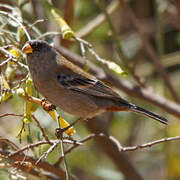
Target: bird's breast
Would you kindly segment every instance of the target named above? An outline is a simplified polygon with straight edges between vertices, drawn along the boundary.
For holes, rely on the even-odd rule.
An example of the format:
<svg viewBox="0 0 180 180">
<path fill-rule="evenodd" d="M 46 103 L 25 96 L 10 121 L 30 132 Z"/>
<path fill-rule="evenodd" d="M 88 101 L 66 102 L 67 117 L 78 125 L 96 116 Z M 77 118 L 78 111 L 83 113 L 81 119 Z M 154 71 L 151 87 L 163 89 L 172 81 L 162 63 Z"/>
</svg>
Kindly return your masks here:
<svg viewBox="0 0 180 180">
<path fill-rule="evenodd" d="M 72 90 L 61 87 L 55 80 L 50 77 L 47 78 L 47 79 L 40 77 L 34 77 L 37 75 L 33 74 L 32 76 L 33 78 L 34 84 L 37 90 L 51 103 L 56 106 L 62 109 L 62 110 L 78 117 L 93 117 L 95 113 L 97 115 L 99 110 L 97 105 L 92 99 L 85 95 L 77 92 L 73 92 Z"/>
</svg>

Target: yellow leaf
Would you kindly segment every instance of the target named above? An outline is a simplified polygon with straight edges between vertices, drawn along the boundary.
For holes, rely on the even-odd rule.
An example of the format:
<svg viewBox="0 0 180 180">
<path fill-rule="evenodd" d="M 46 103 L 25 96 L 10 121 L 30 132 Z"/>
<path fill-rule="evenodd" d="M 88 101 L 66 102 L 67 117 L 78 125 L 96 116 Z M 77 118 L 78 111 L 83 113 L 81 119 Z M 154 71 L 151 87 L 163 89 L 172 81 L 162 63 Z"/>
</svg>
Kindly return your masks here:
<svg viewBox="0 0 180 180">
<path fill-rule="evenodd" d="M 5 90 L 2 94 L 0 98 L 0 102 L 3 102 L 7 100 L 8 98 L 12 96 L 12 93 L 7 90 L 10 90 L 10 87 L 5 78 L 2 72 L 1 74 L 1 79 L 3 86 L 3 87 Z"/>
<path fill-rule="evenodd" d="M 23 121 L 26 123 L 30 123 L 32 121 L 31 118 L 32 114 L 31 116 L 31 104 L 33 103 L 29 102 L 31 101 L 25 100 L 25 109 Z M 26 94 L 31 97 L 32 95 L 32 82 L 31 78 L 28 78 L 26 81 Z"/>
<path fill-rule="evenodd" d="M 70 124 L 61 117 L 59 115 L 58 119 L 59 123 L 61 127 L 61 128 L 65 128 L 69 126 Z M 72 136 L 76 131 L 72 128 L 74 127 L 70 127 L 69 129 L 65 131 L 66 134 L 70 136 Z"/>
<path fill-rule="evenodd" d="M 69 126 L 70 124 L 61 117 L 59 115 L 58 119 L 59 123 L 61 127 L 61 128 L 65 128 Z M 56 111 L 55 110 L 46 111 L 48 112 L 48 113 L 53 119 L 54 120 L 56 121 L 57 120 L 56 116 L 57 118 L 56 113 Z M 69 129 L 65 131 L 66 134 L 70 136 L 72 136 L 76 131 L 72 128 L 74 127 L 70 127 Z"/>
<path fill-rule="evenodd" d="M 18 42 L 19 42 L 23 39 L 21 38 L 25 38 L 26 37 L 23 29 L 19 26 L 17 29 L 17 35 L 16 33 L 17 37 Z"/>
<path fill-rule="evenodd" d="M 123 71 L 120 66 L 113 62 L 107 61 L 106 62 L 106 63 L 109 69 L 110 69 L 117 73 L 123 75 L 121 76 L 126 76 L 127 74 L 127 72 Z"/>
<path fill-rule="evenodd" d="M 57 119 L 56 120 L 55 110 L 51 110 L 49 111 L 48 112 L 48 113 L 53 119 L 54 120 L 56 121 Z"/>
<path fill-rule="evenodd" d="M 13 47 L 8 50 L 10 54 L 11 54 L 16 58 L 14 59 L 18 59 L 20 55 L 20 52 L 15 48 Z"/>
<path fill-rule="evenodd" d="M 32 96 L 32 79 L 29 77 L 26 81 L 26 92 L 28 96 Z"/>
<path fill-rule="evenodd" d="M 74 33 L 67 23 L 66 22 L 57 11 L 57 9 L 56 11 L 53 7 L 51 10 L 51 13 L 59 25 L 61 29 L 63 39 L 69 39 L 73 37 L 74 37 Z"/>
</svg>

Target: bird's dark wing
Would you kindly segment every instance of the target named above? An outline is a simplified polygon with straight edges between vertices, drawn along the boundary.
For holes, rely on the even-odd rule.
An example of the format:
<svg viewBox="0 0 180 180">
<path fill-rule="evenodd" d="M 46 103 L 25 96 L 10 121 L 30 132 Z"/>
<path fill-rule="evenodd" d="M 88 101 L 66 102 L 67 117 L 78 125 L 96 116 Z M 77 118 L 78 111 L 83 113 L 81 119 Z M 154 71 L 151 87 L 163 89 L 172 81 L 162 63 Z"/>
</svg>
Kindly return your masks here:
<svg viewBox="0 0 180 180">
<path fill-rule="evenodd" d="M 102 82 L 98 80 L 93 76 L 84 71 L 80 68 L 76 66 L 69 61 L 68 61 L 63 57 L 60 54 L 57 59 L 61 58 L 61 61 L 57 60 L 58 67 L 56 71 L 56 77 L 61 86 L 70 90 L 98 97 L 103 97 L 117 100 L 121 101 L 125 103 L 129 103 L 128 102 L 120 97 L 118 93 L 115 92 L 109 87 Z"/>
<path fill-rule="evenodd" d="M 67 74 L 61 73 L 57 75 L 57 79 L 60 84 L 60 85 L 69 90 L 74 91 L 88 95 L 95 96 L 95 97 L 108 98 L 112 100 L 114 100 L 129 106 L 130 105 L 132 105 L 129 102 L 123 99 L 115 92 L 110 88 L 100 81 L 99 81 L 95 79 L 91 79 L 84 77 L 80 76 L 82 75 L 73 74 L 69 75 Z"/>
<path fill-rule="evenodd" d="M 89 95 L 97 96 L 102 97 L 107 97 L 111 98 L 115 97 L 119 97 L 119 95 L 113 91 L 107 86 L 105 85 L 101 82 L 95 79 L 91 79 L 84 77 L 83 77 L 80 75 L 70 74 L 72 75 L 61 73 L 57 75 L 57 79 L 58 81 L 63 87 L 73 91 L 75 91 L 88 94 Z"/>
</svg>

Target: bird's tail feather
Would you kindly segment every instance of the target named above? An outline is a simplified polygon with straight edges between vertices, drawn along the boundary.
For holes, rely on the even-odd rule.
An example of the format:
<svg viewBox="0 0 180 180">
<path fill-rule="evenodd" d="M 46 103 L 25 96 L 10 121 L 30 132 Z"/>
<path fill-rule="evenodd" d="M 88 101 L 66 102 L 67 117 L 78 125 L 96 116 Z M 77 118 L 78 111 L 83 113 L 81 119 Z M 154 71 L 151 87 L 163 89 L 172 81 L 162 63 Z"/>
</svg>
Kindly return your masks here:
<svg viewBox="0 0 180 180">
<path fill-rule="evenodd" d="M 131 106 L 130 109 L 130 111 L 137 113 L 144 114 L 144 115 L 156 120 L 166 125 L 168 125 L 168 120 L 167 119 L 156 114 L 152 112 L 146 110 L 140 107 L 135 106 Z"/>
</svg>

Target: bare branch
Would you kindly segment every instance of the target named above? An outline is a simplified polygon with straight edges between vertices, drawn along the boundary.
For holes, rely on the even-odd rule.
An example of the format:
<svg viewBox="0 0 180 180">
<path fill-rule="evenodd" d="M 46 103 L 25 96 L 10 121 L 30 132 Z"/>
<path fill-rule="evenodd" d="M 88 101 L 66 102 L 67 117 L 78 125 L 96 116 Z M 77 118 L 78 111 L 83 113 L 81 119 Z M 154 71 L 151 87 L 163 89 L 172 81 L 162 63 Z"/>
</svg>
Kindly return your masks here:
<svg viewBox="0 0 180 180">
<path fill-rule="evenodd" d="M 20 154 L 26 150 L 36 147 L 37 147 L 44 144 L 50 144 L 52 145 L 56 143 L 57 145 L 59 142 L 59 140 L 50 140 L 50 142 L 48 142 L 45 140 L 43 141 L 39 141 L 35 143 L 27 145 L 21 148 L 14 152 L 8 154 L 10 155 L 7 156 L 11 157 L 14 156 L 18 154 Z M 70 140 L 64 139 L 63 138 L 63 143 L 72 144 L 77 143 L 75 144 L 79 145 L 82 143 L 78 142 L 75 142 Z"/>
<path fill-rule="evenodd" d="M 7 113 L 0 115 L 0 119 L 1 118 L 9 116 L 13 116 L 22 117 L 24 115 L 20 115 L 12 113 Z"/>
<path fill-rule="evenodd" d="M 44 131 L 44 130 L 41 126 L 39 122 L 33 114 L 32 117 L 35 121 L 37 125 L 40 129 L 42 133 L 42 135 L 49 144 L 51 144 L 51 141 L 50 143 L 49 139 Z"/>
<path fill-rule="evenodd" d="M 138 145 L 130 147 L 122 147 L 121 151 L 123 152 L 130 151 L 135 151 L 136 150 L 145 148 L 150 147 L 154 145 L 162 143 L 167 142 L 178 140 L 180 140 L 180 136 L 177 136 L 173 137 L 165 138 L 157 140 L 150 142 L 140 145 Z"/>
<path fill-rule="evenodd" d="M 136 17 L 132 10 L 131 9 L 126 2 L 123 1 L 125 0 L 119 0 L 120 2 L 123 6 L 128 16 L 130 21 L 133 25 L 137 31 L 139 35 L 143 41 L 144 47 L 144 49 L 149 56 L 152 60 L 157 70 L 157 71 L 160 75 L 164 81 L 165 85 L 167 86 L 173 97 L 176 102 L 180 102 L 179 98 L 171 83 L 167 74 L 160 62 L 157 56 L 152 47 L 148 41 L 146 37 L 141 28 L 141 25 L 139 21 Z"/>
<path fill-rule="evenodd" d="M 58 176 L 60 180 L 61 179 L 65 180 L 66 179 L 65 172 L 60 168 L 55 168 L 50 164 L 46 162 L 44 162 L 40 161 L 37 165 L 36 163 L 38 159 L 25 155 L 27 156 L 22 155 L 24 154 L 19 154 L 19 153 L 13 156 L 9 156 L 10 152 L 2 150 L 0 150 L 0 154 L 1 158 L 6 157 L 8 157 L 7 161 L 12 160 L 9 162 L 16 167 L 17 165 L 14 163 L 12 162 L 21 162 L 23 161 L 32 163 L 32 167 L 34 168 L 41 169 L 47 173 L 48 172 L 55 176 Z M 71 176 L 70 180 L 78 180 L 75 177 Z M 37 173 L 36 174 L 37 177 L 39 173 L 41 174 L 45 174 L 42 172 L 37 171 L 39 172 Z M 32 174 L 35 175 L 35 174 L 30 171 L 28 172 Z M 26 172 L 23 168 L 22 170 Z M 47 177 L 47 174 L 46 175 Z"/>
<path fill-rule="evenodd" d="M 81 29 L 77 32 L 76 31 L 76 36 L 79 37 L 83 38 L 83 37 L 88 35 L 90 33 L 105 21 L 105 16 L 102 12 L 102 14 L 100 14 L 95 18 L 89 22 Z M 108 5 L 107 10 L 108 14 L 112 14 L 119 6 L 119 2 L 116 0 L 114 0 Z"/>
<path fill-rule="evenodd" d="M 0 14 L 5 15 L 3 16 L 9 17 L 13 20 L 19 24 L 19 25 L 23 30 L 26 35 L 27 38 L 30 42 L 31 38 L 29 34 L 21 22 L 16 18 L 10 14 L 6 12 L 2 11 L 0 11 Z"/>
</svg>

